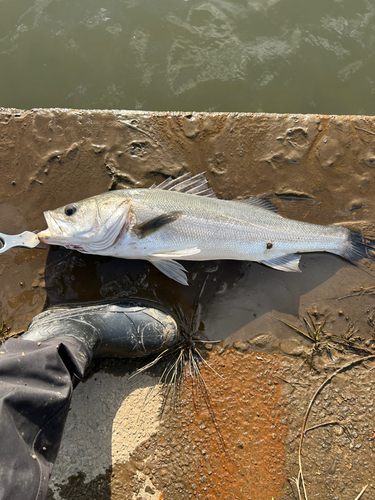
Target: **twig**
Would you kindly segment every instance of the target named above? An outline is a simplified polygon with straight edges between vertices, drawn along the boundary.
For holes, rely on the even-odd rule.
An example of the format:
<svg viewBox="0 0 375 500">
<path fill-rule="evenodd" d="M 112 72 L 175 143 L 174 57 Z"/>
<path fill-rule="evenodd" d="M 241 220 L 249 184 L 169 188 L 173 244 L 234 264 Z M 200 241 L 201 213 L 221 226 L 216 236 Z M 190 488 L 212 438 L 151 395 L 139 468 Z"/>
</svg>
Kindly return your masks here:
<svg viewBox="0 0 375 500">
<path fill-rule="evenodd" d="M 285 383 L 286 383 L 292 386 L 292 387 L 297 386 L 299 386 L 306 387 L 310 385 L 306 383 L 297 382 L 297 381 L 292 382 L 280 376 L 276 375 L 276 377 Z"/>
<path fill-rule="evenodd" d="M 355 129 L 358 130 L 365 132 L 372 135 L 375 135 L 375 133 L 371 131 L 355 126 Z"/>
<path fill-rule="evenodd" d="M 308 432 L 318 428 L 327 426 L 332 425 L 338 425 L 342 427 L 344 430 L 343 422 L 335 421 L 327 421 L 329 422 L 324 422 L 308 428 L 309 429 L 305 429 L 304 433 L 306 436 L 307 432 Z"/>
<path fill-rule="evenodd" d="M 299 483 L 299 479 L 295 478 L 290 478 L 289 481 L 295 485 L 297 489 L 298 499 L 299 500 L 303 500 L 301 495 Z M 292 490 L 293 492 L 293 489 Z"/>
<path fill-rule="evenodd" d="M 133 129 L 147 136 L 158 145 L 160 145 L 159 142 L 146 131 L 127 121 L 123 120 L 119 120 L 119 122 L 126 124 L 128 127 Z"/>
<path fill-rule="evenodd" d="M 351 290 L 353 291 L 352 292 L 344 296 L 340 297 L 338 297 L 338 300 L 340 300 L 357 296 L 361 296 L 366 294 L 370 295 L 374 295 L 375 289 L 375 287 L 374 286 L 370 286 L 368 287 L 361 287 L 358 289 Z"/>
<path fill-rule="evenodd" d="M 315 342 L 313 341 L 315 340 L 302 330 L 288 322 L 285 321 L 272 315 L 273 314 L 266 314 L 269 316 L 284 324 L 298 333 L 304 337 L 311 342 Z"/>
<path fill-rule="evenodd" d="M 363 494 L 366 490 L 368 486 L 368 484 L 365 486 L 364 486 L 359 494 L 354 500 L 359 500 Z"/>
<path fill-rule="evenodd" d="M 308 417 L 310 413 L 312 407 L 318 395 L 322 390 L 335 376 L 349 368 L 357 364 L 373 359 L 375 359 L 375 355 L 370 355 L 347 363 L 337 370 L 332 374 L 320 385 L 311 399 L 305 414 L 301 430 L 298 456 L 299 468 L 299 480 L 301 481 L 305 500 L 308 500 L 306 489 L 303 476 L 302 463 L 302 451 L 303 439 L 305 435 L 306 431 L 306 426 Z M 365 490 L 362 490 L 359 496 L 355 500 L 359 499 Z"/>
</svg>

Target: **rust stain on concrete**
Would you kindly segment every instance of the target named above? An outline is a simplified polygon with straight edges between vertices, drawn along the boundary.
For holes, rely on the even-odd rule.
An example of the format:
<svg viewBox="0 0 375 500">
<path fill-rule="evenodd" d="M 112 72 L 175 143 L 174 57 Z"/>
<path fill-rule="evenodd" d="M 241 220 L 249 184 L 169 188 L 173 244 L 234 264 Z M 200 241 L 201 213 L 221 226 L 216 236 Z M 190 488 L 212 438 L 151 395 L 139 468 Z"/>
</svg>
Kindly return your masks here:
<svg viewBox="0 0 375 500">
<path fill-rule="evenodd" d="M 210 393 L 211 409 L 206 406 L 203 394 L 191 387 L 191 379 L 188 373 L 185 378 L 184 392 L 174 408 L 170 408 L 159 428 L 158 433 L 140 446 L 127 463 L 113 465 L 112 500 L 132 498 L 132 492 L 141 487 L 140 474 L 148 477 L 163 499 L 226 500 L 260 500 L 280 497 L 286 481 L 284 466 L 284 439 L 287 431 L 284 409 L 280 403 L 281 392 L 280 381 L 277 376 L 283 358 L 277 354 L 240 353 L 230 348 L 221 355 L 211 353 L 208 362 L 221 376 L 216 375 L 212 370 L 202 367 L 202 373 Z"/>
<path fill-rule="evenodd" d="M 280 380 L 276 377 L 281 361 L 281 356 L 253 353 L 243 354 L 230 350 L 219 356 L 210 356 L 209 363 L 224 378 L 222 379 L 206 368 L 203 373 L 211 395 L 212 407 L 216 418 L 217 430 L 214 431 L 210 413 L 202 406 L 196 417 L 191 419 L 188 428 L 201 454 L 194 481 L 197 486 L 197 497 L 212 500 L 223 498 L 237 500 L 245 499 L 262 500 L 266 498 L 278 497 L 286 480 L 284 469 L 284 450 L 283 443 L 286 432 L 284 409 L 280 407 Z M 219 434 L 228 449 L 225 453 Z"/>
</svg>

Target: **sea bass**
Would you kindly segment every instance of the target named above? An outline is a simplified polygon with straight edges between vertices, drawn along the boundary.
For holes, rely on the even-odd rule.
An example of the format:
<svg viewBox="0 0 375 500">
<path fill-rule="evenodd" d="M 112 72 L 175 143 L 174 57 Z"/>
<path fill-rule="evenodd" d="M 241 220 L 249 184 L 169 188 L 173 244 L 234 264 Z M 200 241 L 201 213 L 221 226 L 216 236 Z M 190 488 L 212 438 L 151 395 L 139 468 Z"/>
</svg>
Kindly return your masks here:
<svg viewBox="0 0 375 500">
<path fill-rule="evenodd" d="M 325 226 L 291 220 L 280 216 L 269 201 L 255 197 L 234 201 L 217 199 L 202 173 L 192 177 L 186 174 L 176 179 L 169 178 L 159 185 L 144 189 L 127 189 L 108 192 L 44 213 L 48 228 L 37 235 L 43 243 L 65 246 L 80 252 L 124 258 L 148 260 L 169 277 L 184 285 L 188 285 L 185 268 L 176 260 L 193 260 L 197 261 L 223 259 L 255 261 L 279 270 L 291 272 L 299 272 L 300 253 L 311 252 L 329 252 L 340 256 L 354 263 L 363 258 L 374 259 L 372 242 L 364 242 L 361 235 L 343 227 L 331 225 Z"/>
</svg>

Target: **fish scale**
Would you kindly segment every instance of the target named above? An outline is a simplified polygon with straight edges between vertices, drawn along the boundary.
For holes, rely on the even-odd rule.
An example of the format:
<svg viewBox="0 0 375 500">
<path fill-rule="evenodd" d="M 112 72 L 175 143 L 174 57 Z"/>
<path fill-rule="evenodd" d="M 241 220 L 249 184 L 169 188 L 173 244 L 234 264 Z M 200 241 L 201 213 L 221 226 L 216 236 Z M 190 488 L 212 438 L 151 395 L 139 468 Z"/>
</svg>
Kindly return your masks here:
<svg viewBox="0 0 375 500">
<path fill-rule="evenodd" d="M 160 185 L 147 189 L 128 189 L 108 192 L 44 213 L 49 228 L 37 235 L 45 243 L 62 245 L 83 252 L 125 258 L 148 260 L 164 273 L 180 283 L 187 285 L 186 271 L 179 260 L 208 260 L 223 259 L 256 261 L 279 270 L 297 272 L 301 252 L 330 252 L 341 256 L 355 263 L 362 258 L 373 258 L 373 242 L 364 241 L 361 235 L 340 226 L 325 226 L 298 221 L 281 217 L 267 199 L 252 198 L 237 201 L 217 199 L 203 174 L 192 177 L 186 174 L 176 179 L 168 179 Z"/>
<path fill-rule="evenodd" d="M 181 211 L 185 214 L 182 219 L 167 227 L 159 234 L 154 234 L 146 251 L 140 247 L 135 250 L 145 255 L 153 248 L 159 251 L 166 248 L 166 241 L 177 249 L 189 246 L 198 246 L 202 252 L 195 256 L 187 256 L 185 260 L 204 260 L 222 258 L 241 260 L 262 260 L 296 252 L 325 251 L 340 252 L 347 238 L 347 229 L 336 226 L 322 226 L 286 219 L 267 210 L 238 202 L 197 197 L 175 193 L 165 197 L 155 191 L 141 190 L 135 191 L 129 190 L 133 205 L 134 212 L 140 214 L 140 219 L 149 218 L 160 212 Z M 126 234 L 121 242 L 131 239 L 131 235 Z M 267 243 L 272 243 L 272 249 L 266 249 Z M 189 222 L 189 230 L 185 230 L 186 222 Z"/>
</svg>

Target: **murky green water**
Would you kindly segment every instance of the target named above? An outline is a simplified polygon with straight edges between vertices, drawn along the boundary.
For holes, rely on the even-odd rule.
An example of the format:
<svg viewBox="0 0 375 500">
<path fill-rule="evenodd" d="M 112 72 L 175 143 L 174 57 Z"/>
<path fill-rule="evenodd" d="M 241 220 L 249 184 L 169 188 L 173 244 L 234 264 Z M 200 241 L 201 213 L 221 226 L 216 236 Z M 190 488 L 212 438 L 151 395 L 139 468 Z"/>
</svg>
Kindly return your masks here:
<svg viewBox="0 0 375 500">
<path fill-rule="evenodd" d="M 61 0 L 0 0 L 0 106 L 27 108 L 36 107 L 109 108 L 157 110 L 255 111 L 342 114 L 375 114 L 375 2 L 368 0 L 246 0 L 239 1 L 207 0 Z"/>
</svg>

